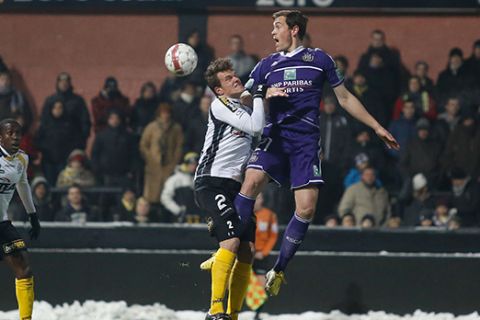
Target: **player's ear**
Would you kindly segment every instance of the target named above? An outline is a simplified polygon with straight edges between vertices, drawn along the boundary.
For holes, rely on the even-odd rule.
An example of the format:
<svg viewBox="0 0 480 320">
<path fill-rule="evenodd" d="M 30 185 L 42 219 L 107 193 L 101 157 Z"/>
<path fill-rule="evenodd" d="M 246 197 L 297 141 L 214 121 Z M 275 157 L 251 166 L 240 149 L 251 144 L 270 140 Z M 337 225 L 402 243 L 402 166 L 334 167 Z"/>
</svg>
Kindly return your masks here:
<svg viewBox="0 0 480 320">
<path fill-rule="evenodd" d="M 224 90 L 220 87 L 215 87 L 214 90 L 216 95 L 221 96 L 224 94 Z"/>
<path fill-rule="evenodd" d="M 292 37 L 298 36 L 299 31 L 299 27 L 296 25 L 294 25 L 291 29 L 291 33 Z"/>
</svg>

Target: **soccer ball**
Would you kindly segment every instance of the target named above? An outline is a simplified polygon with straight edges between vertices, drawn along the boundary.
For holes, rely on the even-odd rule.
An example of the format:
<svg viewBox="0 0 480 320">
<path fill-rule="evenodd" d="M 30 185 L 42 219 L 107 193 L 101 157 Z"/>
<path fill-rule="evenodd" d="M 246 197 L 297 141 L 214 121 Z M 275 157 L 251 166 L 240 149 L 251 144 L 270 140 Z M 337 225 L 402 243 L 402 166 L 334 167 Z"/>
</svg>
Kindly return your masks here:
<svg viewBox="0 0 480 320">
<path fill-rule="evenodd" d="M 165 64 L 168 70 L 172 73 L 177 76 L 186 76 L 192 73 L 197 66 L 198 58 L 193 48 L 187 44 L 181 43 L 177 43 L 170 47 L 167 51 L 165 55 Z"/>
</svg>

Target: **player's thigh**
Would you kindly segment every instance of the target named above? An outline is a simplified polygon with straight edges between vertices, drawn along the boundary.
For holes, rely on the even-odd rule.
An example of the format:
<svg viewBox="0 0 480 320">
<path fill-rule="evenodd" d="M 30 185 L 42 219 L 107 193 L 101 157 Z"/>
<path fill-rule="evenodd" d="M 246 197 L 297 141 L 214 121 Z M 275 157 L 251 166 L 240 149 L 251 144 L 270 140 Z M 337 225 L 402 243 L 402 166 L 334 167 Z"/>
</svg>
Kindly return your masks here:
<svg viewBox="0 0 480 320">
<path fill-rule="evenodd" d="M 216 237 L 219 242 L 234 238 L 238 238 L 241 234 L 241 223 L 233 204 L 233 198 L 231 192 L 217 188 L 211 188 L 207 187 L 200 190 L 196 190 L 195 193 L 196 200 L 201 209 L 205 211 L 210 219 L 209 224 L 209 230 L 212 236 Z"/>
<path fill-rule="evenodd" d="M 14 271 L 17 277 L 29 276 L 30 272 L 30 265 L 28 257 L 26 244 L 16 229 L 11 223 L 10 221 L 4 221 L 0 223 L 0 259 L 3 259 Z"/>
<path fill-rule="evenodd" d="M 247 169 L 253 176 L 251 177 L 252 181 L 256 183 L 251 186 L 252 190 L 256 186 L 258 190 L 262 183 L 263 187 L 266 179 L 275 181 L 279 185 L 281 185 L 288 181 L 289 168 L 288 155 L 283 150 L 281 137 L 276 136 L 264 137 L 252 154 L 247 165 Z M 253 172 L 253 169 L 264 173 L 262 174 Z M 252 196 L 258 195 L 259 191 L 255 194 L 252 194 Z"/>
<path fill-rule="evenodd" d="M 303 135 L 305 136 L 300 136 L 295 139 L 289 139 L 288 144 L 290 152 L 289 154 L 290 176 L 291 185 L 292 189 L 299 189 L 311 185 L 317 185 L 317 188 L 325 183 L 322 177 L 322 172 L 320 154 L 321 149 L 318 142 L 318 135 Z"/>
<path fill-rule="evenodd" d="M 254 252 L 255 250 L 254 243 L 249 241 L 241 241 L 240 244 L 237 254 L 237 258 L 240 262 L 250 264 L 253 262 Z"/>
<path fill-rule="evenodd" d="M 251 198 L 256 198 L 258 195 L 264 188 L 266 186 L 270 179 L 266 172 L 260 169 L 254 168 L 247 168 L 245 174 L 245 178 L 240 191 L 242 194 L 247 196 Z"/>
</svg>

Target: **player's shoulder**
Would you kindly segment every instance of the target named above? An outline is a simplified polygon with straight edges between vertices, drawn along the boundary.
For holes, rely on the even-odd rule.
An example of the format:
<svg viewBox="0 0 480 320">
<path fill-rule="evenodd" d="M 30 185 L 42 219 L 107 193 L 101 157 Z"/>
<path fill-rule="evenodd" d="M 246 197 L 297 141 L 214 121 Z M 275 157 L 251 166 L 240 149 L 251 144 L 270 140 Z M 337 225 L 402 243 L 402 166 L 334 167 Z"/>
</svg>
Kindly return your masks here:
<svg viewBox="0 0 480 320">
<path fill-rule="evenodd" d="M 231 100 L 224 96 L 219 96 L 212 102 L 211 106 L 212 112 L 220 112 L 228 110 L 228 111 L 235 112 L 239 109 L 239 105 L 235 103 Z"/>
<path fill-rule="evenodd" d="M 335 62 L 331 55 L 327 53 L 327 52 L 320 48 L 310 48 L 306 49 L 309 50 L 308 52 L 313 55 L 314 55 L 315 59 L 316 62 L 320 64 L 335 64 Z"/>
<path fill-rule="evenodd" d="M 16 155 L 16 158 L 25 166 L 27 166 L 29 158 L 25 151 L 19 149 Z"/>
</svg>

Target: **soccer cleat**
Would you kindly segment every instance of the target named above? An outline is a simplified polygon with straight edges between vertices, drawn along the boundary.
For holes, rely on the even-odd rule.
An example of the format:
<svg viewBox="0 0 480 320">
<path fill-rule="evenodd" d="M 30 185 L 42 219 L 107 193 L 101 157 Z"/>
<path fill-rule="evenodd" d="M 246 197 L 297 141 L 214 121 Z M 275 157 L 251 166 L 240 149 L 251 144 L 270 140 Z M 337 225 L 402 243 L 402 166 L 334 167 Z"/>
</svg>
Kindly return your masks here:
<svg viewBox="0 0 480 320">
<path fill-rule="evenodd" d="M 204 271 L 210 271 L 212 268 L 213 264 L 215 260 L 215 253 L 213 253 L 211 257 L 200 264 L 200 269 Z"/>
<path fill-rule="evenodd" d="M 265 289 L 268 295 L 273 296 L 275 296 L 279 294 L 280 288 L 282 284 L 286 284 L 286 282 L 284 274 L 282 271 L 278 272 L 277 272 L 272 269 L 268 273 L 267 271 L 266 278 Z"/>
<path fill-rule="evenodd" d="M 225 313 L 220 313 L 212 315 L 207 313 L 205 320 L 230 320 L 232 319 L 231 316 Z"/>
</svg>

